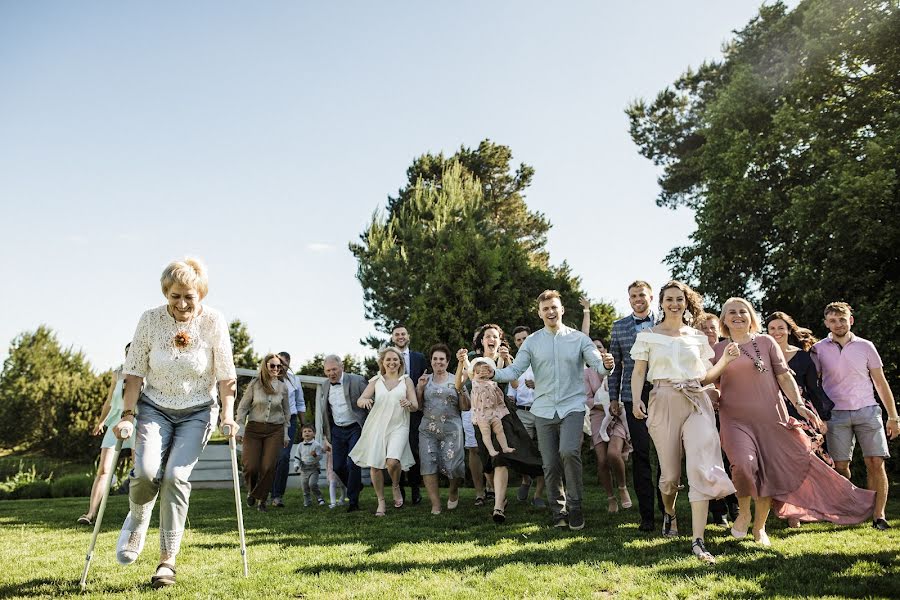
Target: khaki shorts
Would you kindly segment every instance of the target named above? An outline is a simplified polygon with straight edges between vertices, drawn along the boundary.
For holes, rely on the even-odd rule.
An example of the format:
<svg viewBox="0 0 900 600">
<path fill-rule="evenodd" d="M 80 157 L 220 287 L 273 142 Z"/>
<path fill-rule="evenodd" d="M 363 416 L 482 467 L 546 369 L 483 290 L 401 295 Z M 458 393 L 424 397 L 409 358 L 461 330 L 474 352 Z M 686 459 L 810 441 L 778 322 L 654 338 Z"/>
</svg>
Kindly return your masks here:
<svg viewBox="0 0 900 600">
<path fill-rule="evenodd" d="M 856 441 L 858 441 L 864 457 L 889 457 L 888 443 L 882 419 L 882 405 L 876 404 L 853 410 L 832 410 L 831 420 L 827 421 L 828 430 L 826 434 L 828 452 L 835 461 L 851 461 Z"/>
</svg>

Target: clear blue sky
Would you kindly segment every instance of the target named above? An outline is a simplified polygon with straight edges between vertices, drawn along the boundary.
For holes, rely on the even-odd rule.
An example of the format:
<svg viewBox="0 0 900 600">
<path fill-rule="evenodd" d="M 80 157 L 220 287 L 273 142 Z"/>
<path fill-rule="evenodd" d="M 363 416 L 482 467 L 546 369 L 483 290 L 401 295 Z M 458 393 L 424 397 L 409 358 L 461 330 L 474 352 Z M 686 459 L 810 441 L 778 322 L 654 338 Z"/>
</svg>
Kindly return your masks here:
<svg viewBox="0 0 900 600">
<path fill-rule="evenodd" d="M 756 13 L 759 2 L 705 0 L 686 2 L 180 2 L 5 2 L 0 5 L 0 205 L 2 209 L 0 331 L 3 358 L 14 335 L 44 323 L 55 329 L 64 344 L 82 348 L 98 369 L 116 365 L 143 309 L 163 303 L 157 279 L 167 261 L 190 253 L 205 258 L 210 270 L 209 304 L 248 323 L 258 352 L 286 349 L 302 361 L 317 352 L 362 353 L 358 340 L 372 330 L 363 316 L 362 293 L 347 244 L 363 231 L 373 211 L 403 184 L 406 168 L 419 153 L 455 150 L 487 138 L 512 147 L 516 159 L 537 169 L 527 202 L 552 220 L 551 261 L 568 260 L 592 297 L 612 301 L 624 312 L 626 284 L 637 277 L 660 283 L 668 276 L 661 260 L 671 247 L 684 243 L 693 226 L 692 215 L 656 207 L 656 170 L 631 144 L 623 109 L 633 98 L 653 96 L 691 65 L 720 56 L 721 45 Z"/>
</svg>

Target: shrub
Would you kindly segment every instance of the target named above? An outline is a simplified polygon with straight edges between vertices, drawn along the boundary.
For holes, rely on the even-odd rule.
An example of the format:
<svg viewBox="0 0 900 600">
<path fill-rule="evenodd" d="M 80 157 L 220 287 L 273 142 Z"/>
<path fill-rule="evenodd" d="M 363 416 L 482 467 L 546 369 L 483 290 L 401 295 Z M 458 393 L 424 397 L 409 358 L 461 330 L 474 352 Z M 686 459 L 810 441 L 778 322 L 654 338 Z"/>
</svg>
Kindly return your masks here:
<svg viewBox="0 0 900 600">
<path fill-rule="evenodd" d="M 14 491 L 12 497 L 16 499 L 26 499 L 49 498 L 51 495 L 51 488 L 53 484 L 48 480 L 43 480 L 39 479 L 24 485 Z"/>
<path fill-rule="evenodd" d="M 61 477 L 53 482 L 50 490 L 50 494 L 52 498 L 86 496 L 90 495 L 93 482 L 93 477 L 89 474 L 75 474 Z"/>
</svg>

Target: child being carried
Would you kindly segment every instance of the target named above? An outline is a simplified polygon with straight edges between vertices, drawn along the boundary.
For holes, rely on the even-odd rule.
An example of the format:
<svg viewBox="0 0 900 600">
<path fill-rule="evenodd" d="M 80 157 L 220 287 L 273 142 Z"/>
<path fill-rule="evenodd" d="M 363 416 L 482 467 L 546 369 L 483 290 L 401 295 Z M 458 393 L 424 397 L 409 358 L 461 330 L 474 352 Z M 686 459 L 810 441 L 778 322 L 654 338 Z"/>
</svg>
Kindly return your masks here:
<svg viewBox="0 0 900 600">
<path fill-rule="evenodd" d="M 516 450 L 509 446 L 503 428 L 501 419 L 505 416 L 510 414 L 506 406 L 503 392 L 492 378 L 497 367 L 492 359 L 485 357 L 479 357 L 470 363 L 465 359 L 458 372 L 461 376 L 465 372 L 472 380 L 471 404 L 472 408 L 472 424 L 479 428 L 483 442 L 490 456 L 496 456 L 500 453 L 495 448 L 491 438 L 492 430 L 503 453 L 511 453 Z"/>
</svg>

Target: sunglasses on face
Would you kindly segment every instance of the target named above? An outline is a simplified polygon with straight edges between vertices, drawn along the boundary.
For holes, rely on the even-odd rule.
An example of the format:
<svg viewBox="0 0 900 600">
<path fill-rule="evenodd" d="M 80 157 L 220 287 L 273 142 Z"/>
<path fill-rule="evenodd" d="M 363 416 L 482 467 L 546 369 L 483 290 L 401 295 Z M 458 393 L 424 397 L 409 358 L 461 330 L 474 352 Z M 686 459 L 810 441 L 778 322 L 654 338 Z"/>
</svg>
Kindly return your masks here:
<svg viewBox="0 0 900 600">
<path fill-rule="evenodd" d="M 269 369 L 281 369 L 284 367 L 280 364 L 269 363 L 267 365 Z"/>
</svg>

